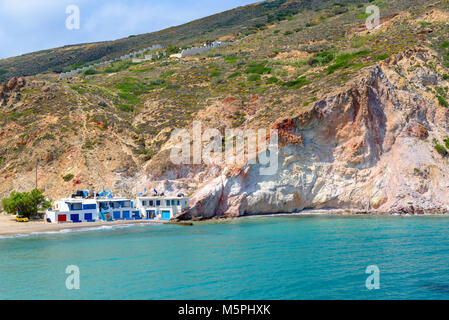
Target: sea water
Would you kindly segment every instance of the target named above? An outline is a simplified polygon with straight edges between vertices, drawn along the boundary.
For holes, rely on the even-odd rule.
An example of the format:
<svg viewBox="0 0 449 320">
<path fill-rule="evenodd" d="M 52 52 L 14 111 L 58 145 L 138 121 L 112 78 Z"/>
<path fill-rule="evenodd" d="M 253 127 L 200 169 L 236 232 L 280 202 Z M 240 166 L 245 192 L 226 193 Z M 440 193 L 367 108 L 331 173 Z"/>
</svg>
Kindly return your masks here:
<svg viewBox="0 0 449 320">
<path fill-rule="evenodd" d="M 235 219 L 230 221 L 199 223 L 191 227 L 174 225 L 153 225 L 106 228 L 81 232 L 64 232 L 0 239 L 0 299 L 449 299 L 449 217 L 299 216 L 282 216 Z M 69 290 L 65 283 L 72 274 L 65 274 L 69 265 L 79 269 L 79 289 Z M 366 283 L 371 274 L 365 273 L 368 266 L 378 266 L 379 289 L 368 289 Z"/>
</svg>

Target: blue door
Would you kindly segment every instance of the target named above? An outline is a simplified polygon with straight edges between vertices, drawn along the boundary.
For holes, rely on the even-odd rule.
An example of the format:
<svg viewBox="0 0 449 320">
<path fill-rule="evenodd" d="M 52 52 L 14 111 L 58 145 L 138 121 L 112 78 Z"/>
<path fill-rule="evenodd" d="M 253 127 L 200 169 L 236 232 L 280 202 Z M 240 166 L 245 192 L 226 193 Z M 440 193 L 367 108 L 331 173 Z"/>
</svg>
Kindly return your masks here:
<svg viewBox="0 0 449 320">
<path fill-rule="evenodd" d="M 155 217 L 155 211 L 153 210 L 147 210 L 146 213 L 147 216 L 145 217 L 148 219 L 154 219 Z"/>
<path fill-rule="evenodd" d="M 113 218 L 116 220 L 120 220 L 121 218 L 121 213 L 118 211 L 114 211 L 113 214 Z"/>
<path fill-rule="evenodd" d="M 128 211 L 123 211 L 123 219 L 129 219 L 130 217 L 130 212 Z"/>
<path fill-rule="evenodd" d="M 70 217 L 71 221 L 80 221 L 79 218 L 79 214 L 71 214 Z"/>
<path fill-rule="evenodd" d="M 169 220 L 171 215 L 170 212 L 171 211 L 162 210 L 162 220 Z"/>
<path fill-rule="evenodd" d="M 84 219 L 87 220 L 93 220 L 92 217 L 92 213 L 88 213 L 84 215 Z"/>
<path fill-rule="evenodd" d="M 138 211 L 133 211 L 133 218 L 137 220 L 140 219 L 141 219 L 140 212 Z"/>
</svg>

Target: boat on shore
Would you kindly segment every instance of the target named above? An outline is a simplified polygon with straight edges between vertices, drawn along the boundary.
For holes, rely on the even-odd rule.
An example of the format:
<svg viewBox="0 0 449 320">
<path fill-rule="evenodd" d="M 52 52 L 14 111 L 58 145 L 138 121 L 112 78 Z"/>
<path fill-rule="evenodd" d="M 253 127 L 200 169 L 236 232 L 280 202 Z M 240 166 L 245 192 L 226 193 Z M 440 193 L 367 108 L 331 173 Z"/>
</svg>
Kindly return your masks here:
<svg viewBox="0 0 449 320">
<path fill-rule="evenodd" d="M 68 198 L 64 198 L 54 202 L 53 208 L 47 210 L 45 214 L 45 220 L 50 223 L 71 223 L 125 220 L 136 220 L 169 221 L 174 217 L 188 208 L 189 202 L 189 198 L 181 194 L 175 196 L 156 195 L 150 196 L 140 195 L 134 201 L 128 198 L 116 197 L 109 190 L 98 194 L 88 191 L 79 191 Z"/>
</svg>

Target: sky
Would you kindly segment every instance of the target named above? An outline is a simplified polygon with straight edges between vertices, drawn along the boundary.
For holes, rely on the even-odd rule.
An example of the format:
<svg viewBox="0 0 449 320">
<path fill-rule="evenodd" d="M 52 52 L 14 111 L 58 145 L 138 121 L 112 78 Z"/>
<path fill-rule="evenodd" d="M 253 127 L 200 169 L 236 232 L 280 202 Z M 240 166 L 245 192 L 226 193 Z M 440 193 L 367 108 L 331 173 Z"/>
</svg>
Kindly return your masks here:
<svg viewBox="0 0 449 320">
<path fill-rule="evenodd" d="M 156 31 L 188 22 L 200 18 L 237 7 L 261 1 L 255 0 L 0 0 L 0 59 L 19 55 L 31 52 L 73 44 L 120 39 L 128 36 Z M 71 15 L 73 11 L 66 13 L 67 6 L 76 5 L 79 9 L 79 29 L 67 29 L 66 19 L 72 22 Z"/>
</svg>

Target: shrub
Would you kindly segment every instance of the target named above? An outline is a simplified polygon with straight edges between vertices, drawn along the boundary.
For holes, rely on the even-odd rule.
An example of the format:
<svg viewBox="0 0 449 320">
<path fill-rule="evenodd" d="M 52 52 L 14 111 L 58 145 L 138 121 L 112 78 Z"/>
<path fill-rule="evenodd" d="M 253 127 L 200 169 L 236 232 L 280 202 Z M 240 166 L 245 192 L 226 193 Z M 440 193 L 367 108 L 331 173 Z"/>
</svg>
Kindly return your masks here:
<svg viewBox="0 0 449 320">
<path fill-rule="evenodd" d="M 236 77 L 240 75 L 240 72 L 235 72 L 233 73 L 229 75 L 228 74 L 228 78 L 232 78 Z"/>
<path fill-rule="evenodd" d="M 122 104 L 120 104 L 119 107 L 120 110 L 124 112 L 132 112 L 134 111 L 134 107 L 130 105 Z"/>
<path fill-rule="evenodd" d="M 169 70 L 171 71 L 168 71 L 162 74 L 161 75 L 160 77 L 164 79 L 174 74 L 176 72 L 173 70 Z"/>
<path fill-rule="evenodd" d="M 266 29 L 266 25 L 263 23 L 256 23 L 253 27 L 257 29 L 263 30 Z"/>
<path fill-rule="evenodd" d="M 138 96 L 147 92 L 151 88 L 147 84 L 140 82 L 136 79 L 130 78 L 126 78 L 122 81 L 114 86 L 121 91 L 118 93 L 119 97 L 126 101 L 129 104 L 136 104 L 140 102 Z"/>
<path fill-rule="evenodd" d="M 369 54 L 371 52 L 368 50 L 364 50 L 353 53 L 347 53 L 339 55 L 335 60 L 335 64 L 331 65 L 327 69 L 328 74 L 332 74 L 334 72 L 339 69 L 344 69 L 354 65 L 354 64 L 350 61 L 359 56 L 361 56 Z"/>
<path fill-rule="evenodd" d="M 445 156 L 447 155 L 447 151 L 444 146 L 443 146 L 439 144 L 435 144 L 434 146 L 437 152 L 444 157 Z"/>
<path fill-rule="evenodd" d="M 275 10 L 277 11 L 273 14 L 268 14 L 267 17 L 267 23 L 272 23 L 277 21 L 281 21 L 286 19 L 298 13 L 299 11 L 296 9 L 285 9 L 281 10 Z M 274 3 L 279 3 L 282 1 L 274 1 Z"/>
<path fill-rule="evenodd" d="M 217 52 L 211 52 L 213 53 L 209 53 L 207 56 L 207 57 L 212 58 L 222 56 L 222 54 Z"/>
<path fill-rule="evenodd" d="M 148 161 L 152 159 L 156 153 L 156 152 L 150 149 L 140 149 L 142 150 L 138 150 L 137 153 L 144 156 L 144 161 Z"/>
<path fill-rule="evenodd" d="M 168 45 L 166 48 L 166 54 L 169 55 L 179 53 L 181 51 L 180 48 L 174 45 Z"/>
<path fill-rule="evenodd" d="M 449 48 L 449 42 L 447 41 L 443 42 L 440 46 L 440 48 L 445 49 L 445 48 Z"/>
<path fill-rule="evenodd" d="M 351 42 L 351 46 L 354 48 L 359 48 L 365 45 L 366 43 L 367 42 L 372 39 L 372 36 L 370 35 L 366 35 L 364 36 L 356 36 L 352 38 Z"/>
<path fill-rule="evenodd" d="M 152 68 L 143 68 L 141 69 L 131 70 L 132 73 L 141 73 L 146 72 L 152 70 Z"/>
<path fill-rule="evenodd" d="M 307 84 L 311 83 L 312 82 L 308 80 L 307 81 L 306 76 L 301 76 L 296 80 L 284 82 L 283 85 L 288 87 L 292 89 L 297 89 Z"/>
<path fill-rule="evenodd" d="M 308 64 L 312 66 L 318 65 L 322 65 L 326 64 L 330 62 L 334 59 L 334 53 L 328 51 L 325 51 L 317 53 L 314 57 L 313 57 L 308 60 Z"/>
<path fill-rule="evenodd" d="M 244 123 L 246 119 L 245 120 L 246 114 L 244 113 L 239 113 L 236 117 L 236 121 L 233 122 L 232 126 L 235 128 L 240 126 Z"/>
<path fill-rule="evenodd" d="M 55 140 L 55 138 L 52 134 L 48 133 L 46 133 L 43 137 L 42 135 L 42 139 L 45 140 Z"/>
<path fill-rule="evenodd" d="M 266 82 L 268 84 L 274 84 L 278 82 L 279 81 L 278 78 L 274 77 L 271 77 L 267 79 Z"/>
<path fill-rule="evenodd" d="M 149 85 L 148 89 L 153 89 L 157 87 L 161 87 L 161 86 L 165 85 L 165 80 L 161 79 L 154 79 L 149 81 Z"/>
<path fill-rule="evenodd" d="M 361 20 L 367 19 L 370 15 L 366 13 L 362 12 L 364 13 L 359 14 L 357 17 L 359 19 L 363 19 Z"/>
<path fill-rule="evenodd" d="M 141 100 L 134 95 L 129 93 L 123 92 L 119 92 L 118 94 L 120 98 L 124 100 L 128 103 L 133 104 L 138 104 L 140 101 Z"/>
<path fill-rule="evenodd" d="M 273 69 L 269 68 L 265 67 L 265 66 L 267 62 L 265 61 L 261 63 L 251 63 L 245 71 L 245 73 L 250 74 L 270 74 L 272 70 Z"/>
<path fill-rule="evenodd" d="M 71 86 L 70 88 L 78 93 L 82 95 L 83 93 L 84 95 L 85 91 L 83 88 L 76 86 Z"/>
<path fill-rule="evenodd" d="M 231 56 L 227 56 L 224 58 L 225 62 L 229 63 L 230 64 L 234 64 L 238 59 L 238 57 L 234 55 L 229 55 Z"/>
<path fill-rule="evenodd" d="M 95 149 L 94 148 L 93 143 L 89 140 L 88 140 L 83 144 L 82 149 L 91 150 Z"/>
<path fill-rule="evenodd" d="M 124 60 L 126 61 L 121 61 L 113 63 L 114 64 L 110 66 L 105 68 L 104 71 L 106 73 L 113 73 L 125 70 L 129 68 L 131 66 L 135 64 L 130 60 Z"/>
<path fill-rule="evenodd" d="M 99 72 L 94 69 L 89 69 L 83 72 L 84 75 L 93 75 L 98 73 Z"/>
<path fill-rule="evenodd" d="M 120 83 L 116 84 L 116 88 L 123 92 L 131 93 L 137 95 L 141 94 L 146 93 L 148 89 L 147 85 L 135 79 L 130 78 L 126 78 Z"/>
<path fill-rule="evenodd" d="M 11 192 L 10 197 L 2 199 L 2 207 L 6 212 L 10 214 L 14 214 L 18 213 L 26 217 L 36 216 L 39 208 L 45 209 L 51 206 L 50 201 L 47 201 L 42 193 L 39 189 L 34 189 L 30 192 L 25 192 L 21 193 L 15 191 Z"/>
<path fill-rule="evenodd" d="M 444 80 L 449 80 L 449 74 L 444 74 L 443 77 Z"/>
<path fill-rule="evenodd" d="M 390 57 L 391 56 L 387 54 L 383 54 L 379 56 L 375 59 L 378 61 L 384 60 Z"/>
<path fill-rule="evenodd" d="M 67 182 L 71 181 L 74 177 L 74 175 L 70 173 L 68 174 L 64 176 L 63 175 L 63 179 L 66 183 Z"/>
<path fill-rule="evenodd" d="M 87 63 L 85 62 L 78 62 L 74 64 L 65 69 L 67 71 L 75 70 L 83 67 L 87 65 Z"/>
<path fill-rule="evenodd" d="M 316 97 L 314 97 L 304 103 L 304 106 L 308 106 L 309 104 L 318 100 Z"/>
<path fill-rule="evenodd" d="M 444 140 L 446 148 L 448 148 L 449 150 L 449 138 L 448 138 L 444 139 Z"/>
<path fill-rule="evenodd" d="M 248 81 L 257 81 L 261 79 L 260 75 L 258 74 L 252 74 L 248 76 Z"/>
<path fill-rule="evenodd" d="M 440 105 L 447 108 L 449 105 L 449 103 L 441 96 L 437 96 L 438 101 Z"/>
</svg>

